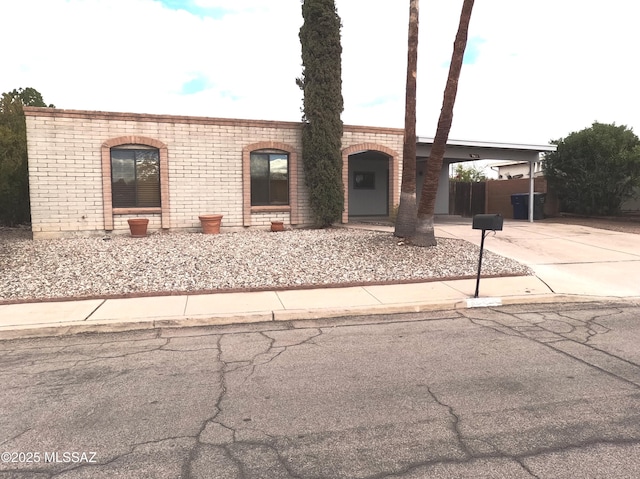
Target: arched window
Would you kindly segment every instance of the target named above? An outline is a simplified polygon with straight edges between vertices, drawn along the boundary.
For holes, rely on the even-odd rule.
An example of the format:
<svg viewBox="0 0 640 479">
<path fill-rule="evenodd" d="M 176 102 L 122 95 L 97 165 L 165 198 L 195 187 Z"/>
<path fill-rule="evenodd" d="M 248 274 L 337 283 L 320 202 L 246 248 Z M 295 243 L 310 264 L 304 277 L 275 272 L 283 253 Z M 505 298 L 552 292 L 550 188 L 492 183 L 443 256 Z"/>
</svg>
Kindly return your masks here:
<svg viewBox="0 0 640 479">
<path fill-rule="evenodd" d="M 251 204 L 251 206 L 289 205 L 289 156 L 286 152 L 275 150 L 257 150 L 251 152 L 250 157 Z"/>
<path fill-rule="evenodd" d="M 138 208 L 161 207 L 160 179 L 160 155 L 158 149 L 142 145 L 122 145 L 111 148 L 111 174 L 112 208 Z"/>
<path fill-rule="evenodd" d="M 137 135 L 128 135 L 109 139 L 103 143 L 101 148 L 104 220 L 105 230 L 110 231 L 114 229 L 114 217 L 120 215 L 159 214 L 162 228 L 169 228 L 171 224 L 170 217 L 170 209 L 168 163 L 168 149 L 166 144 L 156 139 Z"/>
</svg>

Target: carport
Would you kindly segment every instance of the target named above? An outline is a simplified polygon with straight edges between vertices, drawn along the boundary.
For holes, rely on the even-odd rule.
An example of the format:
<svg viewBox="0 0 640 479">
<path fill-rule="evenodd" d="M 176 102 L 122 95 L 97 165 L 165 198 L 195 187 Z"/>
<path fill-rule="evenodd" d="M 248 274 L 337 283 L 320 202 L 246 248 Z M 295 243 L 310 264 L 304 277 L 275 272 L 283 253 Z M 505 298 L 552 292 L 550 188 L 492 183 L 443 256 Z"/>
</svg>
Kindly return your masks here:
<svg viewBox="0 0 640 479">
<path fill-rule="evenodd" d="M 449 215 L 449 171 L 451 163 L 456 163 L 483 160 L 505 160 L 529 163 L 529 221 L 533 223 L 534 211 L 534 177 L 533 166 L 540 158 L 540 153 L 556 151 L 556 145 L 542 145 L 455 140 L 448 140 L 438 185 L 435 210 L 435 214 L 442 215 Z M 433 138 L 425 137 L 417 137 L 417 159 L 416 178 L 417 196 L 420 197 L 426 166 L 433 142 Z"/>
</svg>

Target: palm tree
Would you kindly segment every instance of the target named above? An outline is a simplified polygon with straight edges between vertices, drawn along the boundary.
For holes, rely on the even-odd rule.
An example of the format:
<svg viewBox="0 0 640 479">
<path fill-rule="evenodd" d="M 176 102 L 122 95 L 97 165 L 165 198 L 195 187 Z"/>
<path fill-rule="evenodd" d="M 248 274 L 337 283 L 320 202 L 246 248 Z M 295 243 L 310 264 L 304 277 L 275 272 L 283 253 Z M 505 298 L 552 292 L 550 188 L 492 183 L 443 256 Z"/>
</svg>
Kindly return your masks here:
<svg viewBox="0 0 640 479">
<path fill-rule="evenodd" d="M 418 206 L 416 230 L 410 240 L 412 244 L 419 246 L 433 246 L 437 244 L 434 232 L 434 219 L 435 203 L 439 177 L 441 172 L 444 154 L 453 119 L 453 110 L 467 41 L 468 31 L 474 0 L 464 0 L 460 18 L 459 26 L 454 45 L 451 63 L 443 99 L 443 103 L 431 152 L 427 162 L 425 176 L 420 201 Z"/>
<path fill-rule="evenodd" d="M 410 11 L 408 41 L 408 54 L 406 88 L 405 121 L 403 156 L 403 164 L 400 201 L 395 226 L 395 236 L 404 237 L 409 237 L 414 234 L 416 226 L 417 205 L 416 194 L 416 106 L 417 72 L 418 25 L 419 15 L 419 0 L 410 0 Z"/>
</svg>

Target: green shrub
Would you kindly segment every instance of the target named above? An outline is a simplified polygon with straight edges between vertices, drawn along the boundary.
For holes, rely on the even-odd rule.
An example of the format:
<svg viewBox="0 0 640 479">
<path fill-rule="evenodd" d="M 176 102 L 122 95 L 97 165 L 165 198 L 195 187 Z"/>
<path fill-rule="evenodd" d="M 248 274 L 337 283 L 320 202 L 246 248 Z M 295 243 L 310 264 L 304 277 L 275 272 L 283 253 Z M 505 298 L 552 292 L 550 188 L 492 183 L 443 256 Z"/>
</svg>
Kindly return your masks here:
<svg viewBox="0 0 640 479">
<path fill-rule="evenodd" d="M 562 210 L 568 212 L 589 215 L 614 215 L 619 213 L 621 204 L 632 195 L 635 187 L 640 186 L 640 141 L 630 128 L 613 124 L 603 124 L 595 122 L 591 127 L 572 133 L 565 138 L 552 142 L 558 145 L 557 151 L 547 154 L 543 163 L 545 172 L 549 185 L 559 198 Z"/>
</svg>

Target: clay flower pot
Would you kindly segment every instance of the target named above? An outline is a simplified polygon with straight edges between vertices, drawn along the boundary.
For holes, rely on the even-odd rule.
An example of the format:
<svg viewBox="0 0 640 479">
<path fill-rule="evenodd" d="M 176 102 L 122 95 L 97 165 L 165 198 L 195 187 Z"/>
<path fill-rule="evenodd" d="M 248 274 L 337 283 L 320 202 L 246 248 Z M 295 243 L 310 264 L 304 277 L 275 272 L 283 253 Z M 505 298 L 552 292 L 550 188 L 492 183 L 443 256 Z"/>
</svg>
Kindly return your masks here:
<svg viewBox="0 0 640 479">
<path fill-rule="evenodd" d="M 131 236 L 132 237 L 136 238 L 147 237 L 147 229 L 149 220 L 145 218 L 132 218 L 127 220 L 130 228 Z"/>
<path fill-rule="evenodd" d="M 200 215 L 199 218 L 201 222 L 202 230 L 203 234 L 217 234 L 220 232 L 220 228 L 221 222 L 223 215 L 218 215 L 213 214 L 209 215 Z"/>
<path fill-rule="evenodd" d="M 283 221 L 271 221 L 271 231 L 273 232 L 282 231 L 284 230 L 284 226 Z"/>
</svg>

